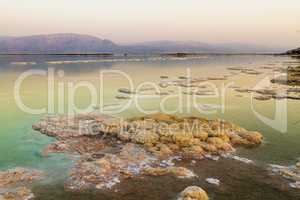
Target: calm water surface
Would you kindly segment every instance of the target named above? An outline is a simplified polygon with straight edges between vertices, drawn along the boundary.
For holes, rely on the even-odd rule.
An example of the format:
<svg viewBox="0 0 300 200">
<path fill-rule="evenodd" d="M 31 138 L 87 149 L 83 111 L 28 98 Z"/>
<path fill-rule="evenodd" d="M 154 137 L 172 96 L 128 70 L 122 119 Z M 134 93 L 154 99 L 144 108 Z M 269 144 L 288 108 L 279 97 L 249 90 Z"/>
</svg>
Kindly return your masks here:
<svg viewBox="0 0 300 200">
<path fill-rule="evenodd" d="M 99 80 L 100 72 L 111 70 L 119 70 L 129 75 L 133 82 L 134 86 L 144 82 L 159 82 L 162 75 L 166 75 L 175 80 L 179 76 L 187 76 L 190 71 L 192 78 L 228 75 L 228 79 L 224 81 L 211 81 L 220 89 L 225 84 L 232 83 L 236 86 L 253 87 L 267 77 L 272 78 L 275 74 L 270 70 L 260 68 L 268 66 L 285 68 L 294 65 L 295 60 L 289 57 L 271 56 L 243 56 L 205 56 L 182 59 L 138 56 L 125 58 L 121 57 L 107 58 L 92 57 L 44 56 L 0 56 L 0 67 L 0 169 L 6 169 L 20 166 L 41 169 L 46 171 L 50 178 L 37 186 L 40 199 L 85 199 L 88 195 L 90 199 L 121 199 L 143 199 L 139 195 L 130 195 L 125 192 L 116 193 L 116 196 L 99 195 L 104 198 L 99 198 L 97 194 L 74 195 L 63 192 L 61 183 L 67 174 L 67 170 L 73 164 L 67 155 L 55 155 L 45 158 L 40 155 L 41 149 L 54 140 L 33 131 L 31 127 L 42 115 L 34 115 L 23 112 L 16 104 L 14 96 L 14 83 L 20 75 L 28 70 L 44 70 L 53 69 L 55 73 L 55 85 L 54 94 L 55 112 L 67 112 L 74 109 L 66 100 L 69 94 L 67 83 L 76 84 L 86 80 L 97 89 L 98 105 L 101 98 L 106 111 L 117 109 L 118 106 L 125 105 L 128 101 L 115 98 L 119 88 L 129 87 L 128 80 L 123 76 L 111 73 L 104 76 L 102 88 Z M 250 95 L 244 94 L 242 98 L 235 92 L 229 89 L 224 98 L 225 106 L 223 112 L 219 107 L 223 101 L 220 97 L 210 98 L 200 98 L 195 101 L 199 104 L 207 104 L 216 106 L 212 113 L 203 113 L 190 106 L 188 96 L 181 101 L 176 98 L 170 98 L 164 106 L 170 111 L 175 111 L 180 108 L 175 114 L 186 116 L 194 115 L 209 118 L 224 118 L 250 130 L 260 131 L 265 137 L 265 142 L 261 147 L 254 149 L 239 149 L 238 154 L 256 161 L 262 169 L 248 169 L 257 179 L 251 178 L 237 166 L 226 162 L 211 164 L 204 164 L 202 171 L 198 168 L 200 174 L 210 173 L 204 169 L 215 168 L 211 173 L 223 178 L 225 186 L 218 190 L 207 188 L 214 199 L 240 199 L 231 193 L 239 193 L 245 199 L 293 199 L 297 198 L 294 193 L 289 193 L 287 189 L 282 189 L 274 179 L 275 186 L 270 186 L 264 179 L 262 170 L 267 163 L 284 164 L 293 164 L 300 155 L 300 124 L 299 119 L 300 101 L 292 100 L 287 101 L 287 132 L 283 133 L 267 125 L 257 118 L 252 108 Z M 27 77 L 21 87 L 21 99 L 27 105 L 33 108 L 43 108 L 48 104 L 47 76 L 36 76 Z M 166 195 L 146 196 L 144 199 L 160 199 L 170 198 L 190 183 L 178 181 L 178 186 L 165 186 L 159 189 L 154 185 L 174 182 L 172 177 L 159 179 L 149 179 L 148 190 L 164 193 Z M 275 115 L 275 100 L 268 101 L 252 101 L 255 111 L 270 118 Z M 93 99 L 86 88 L 80 87 L 74 95 L 74 102 L 76 106 L 83 109 L 87 107 Z M 163 97 L 139 99 L 138 103 L 141 108 L 148 111 L 158 109 Z M 230 67 L 246 67 L 256 69 L 265 73 L 259 75 L 248 75 L 244 74 L 234 75 L 227 68 Z M 125 111 L 113 115 L 124 117 L 142 115 L 134 102 Z M 225 168 L 231 167 L 237 175 L 233 176 L 218 173 L 222 170 L 221 165 Z M 65 89 L 64 100 L 60 101 L 57 89 L 60 83 Z M 137 185 L 144 180 L 133 180 L 131 185 Z M 252 196 L 247 194 L 247 188 L 254 192 Z M 57 73 L 62 70 L 65 74 L 59 77 Z M 59 105 L 64 105 L 64 110 L 59 110 Z M 130 192 L 135 189 L 126 186 Z M 56 195 L 49 195 L 55 191 Z M 193 184 L 205 184 L 201 182 Z M 261 188 L 265 188 L 265 193 Z M 143 190 L 147 190 L 146 186 Z"/>
</svg>

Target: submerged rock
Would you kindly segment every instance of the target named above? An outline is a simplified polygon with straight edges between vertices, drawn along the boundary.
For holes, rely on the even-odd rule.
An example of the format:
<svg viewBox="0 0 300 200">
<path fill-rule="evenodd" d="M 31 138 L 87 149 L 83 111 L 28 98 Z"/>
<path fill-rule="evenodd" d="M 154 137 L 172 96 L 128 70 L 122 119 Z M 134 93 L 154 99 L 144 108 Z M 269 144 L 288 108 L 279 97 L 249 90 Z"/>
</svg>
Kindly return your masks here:
<svg viewBox="0 0 300 200">
<path fill-rule="evenodd" d="M 300 181 L 296 181 L 298 182 L 288 184 L 291 185 L 289 186 L 296 189 L 300 189 Z"/>
<path fill-rule="evenodd" d="M 241 71 L 246 69 L 248 68 L 242 67 L 229 67 L 226 69 L 234 71 Z"/>
<path fill-rule="evenodd" d="M 135 91 L 131 91 L 130 89 L 125 88 L 122 88 L 118 89 L 119 94 L 120 93 L 129 94 L 135 94 L 136 92 Z"/>
<path fill-rule="evenodd" d="M 220 180 L 213 178 L 207 178 L 206 181 L 207 182 L 214 185 L 219 186 L 220 186 Z"/>
<path fill-rule="evenodd" d="M 215 81 L 220 80 L 227 80 L 227 77 L 223 76 L 214 76 L 216 77 L 211 76 L 213 77 L 208 77 L 207 80 L 217 80 Z"/>
<path fill-rule="evenodd" d="M 253 91 L 251 89 L 243 88 L 238 88 L 234 90 L 240 93 L 249 93 Z"/>
<path fill-rule="evenodd" d="M 10 191 L 6 192 L 3 194 L 1 195 L 0 193 L 0 200 L 30 200 L 34 199 L 34 193 L 33 195 L 32 191 L 25 187 L 21 187 L 14 189 Z"/>
<path fill-rule="evenodd" d="M 170 76 L 162 75 L 159 77 L 162 79 L 168 79 L 169 77 Z"/>
<path fill-rule="evenodd" d="M 169 85 L 169 83 L 162 82 L 158 84 L 161 88 L 167 88 Z"/>
<path fill-rule="evenodd" d="M 230 67 L 226 69 L 234 71 L 239 71 L 240 73 L 252 75 L 258 75 L 263 73 L 251 68 L 241 67 Z"/>
<path fill-rule="evenodd" d="M 114 98 L 122 100 L 127 100 L 131 99 L 131 97 L 126 95 L 118 95 Z"/>
<path fill-rule="evenodd" d="M 298 86 L 294 85 L 274 85 L 274 84 L 270 87 L 258 89 L 243 88 L 239 88 L 235 89 L 236 92 L 243 93 L 252 93 L 250 94 L 254 95 L 254 99 L 262 101 L 267 101 L 272 99 L 279 100 L 283 99 L 300 100 L 300 94 L 299 96 L 300 89 Z M 299 79 L 300 81 L 300 77 L 299 75 Z"/>
<path fill-rule="evenodd" d="M 127 144 L 119 151 L 121 152 L 115 154 L 107 153 L 100 159 L 83 158 L 74 166 L 70 173 L 70 176 L 65 185 L 66 189 L 74 191 L 80 191 L 88 189 L 111 189 L 115 184 L 119 183 L 121 179 L 132 177 L 140 173 L 141 170 L 148 167 L 157 160 L 140 147 L 136 145 L 132 144 Z"/>
<path fill-rule="evenodd" d="M 276 78 L 271 80 L 272 83 L 276 83 L 281 84 L 293 86 L 300 86 L 300 66 L 296 67 L 288 67 L 286 71 L 287 71 L 287 75 L 285 76 L 280 76 Z"/>
<path fill-rule="evenodd" d="M 261 96 L 256 96 L 253 98 L 257 100 L 264 101 L 271 100 L 272 98 L 272 96 L 265 95 L 267 96 L 259 95 Z"/>
<path fill-rule="evenodd" d="M 201 188 L 197 186 L 189 186 L 183 191 L 182 191 L 177 199 L 178 200 L 208 200 L 209 198 L 206 192 Z"/>
<path fill-rule="evenodd" d="M 161 167 L 148 167 L 150 168 L 145 168 L 142 172 L 142 174 L 150 176 L 161 176 L 169 174 L 172 174 L 178 178 L 191 178 L 198 177 L 192 171 L 183 167 L 169 167 L 165 168 Z"/>
<path fill-rule="evenodd" d="M 296 189 L 300 189 L 300 164 L 299 162 L 294 165 L 288 166 L 272 165 L 268 165 L 270 166 L 269 169 L 274 174 L 280 175 L 281 176 L 286 179 L 290 181 L 289 186 Z"/>
<path fill-rule="evenodd" d="M 179 76 L 178 79 L 188 79 L 188 77 L 184 76 Z"/>
<path fill-rule="evenodd" d="M 43 176 L 43 172 L 36 170 L 27 169 L 23 168 L 13 168 L 15 169 L 10 169 L 6 171 L 0 171 L 0 188 L 6 188 L 13 187 L 16 185 L 20 185 L 24 184 L 25 185 L 34 181 L 41 179 Z"/>
<path fill-rule="evenodd" d="M 263 73 L 253 69 L 246 69 L 244 70 L 243 70 L 240 72 L 245 74 L 252 75 L 258 75 Z"/>
<path fill-rule="evenodd" d="M 27 188 L 29 184 L 33 183 L 35 181 L 40 180 L 43 176 L 43 172 L 36 170 L 27 169 L 23 168 L 13 168 L 15 169 L 10 169 L 6 171 L 0 171 L 0 200 L 30 200 L 34 198 L 34 196 L 30 189 Z"/>
</svg>

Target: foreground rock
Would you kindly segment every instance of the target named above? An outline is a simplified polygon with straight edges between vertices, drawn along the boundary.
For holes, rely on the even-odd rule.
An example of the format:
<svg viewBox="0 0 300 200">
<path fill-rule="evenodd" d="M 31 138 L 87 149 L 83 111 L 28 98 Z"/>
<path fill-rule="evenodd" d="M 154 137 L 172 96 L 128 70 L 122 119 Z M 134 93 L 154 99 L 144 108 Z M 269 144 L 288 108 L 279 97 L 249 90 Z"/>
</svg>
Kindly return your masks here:
<svg viewBox="0 0 300 200">
<path fill-rule="evenodd" d="M 271 81 L 278 83 L 282 83 L 280 84 L 282 85 L 276 85 L 275 84 L 270 87 L 259 89 L 239 88 L 235 89 L 236 92 L 243 93 L 250 93 L 254 95 L 254 99 L 262 101 L 267 101 L 273 99 L 285 99 L 300 100 L 300 89 L 298 86 L 291 84 L 293 85 L 286 85 L 287 83 L 287 79 L 286 78 L 281 81 L 277 81 L 281 78 L 279 78 Z M 300 81 L 300 77 L 299 75 L 299 79 Z M 283 86 L 282 84 L 286 84 L 284 85 Z"/>
<path fill-rule="evenodd" d="M 187 169 L 183 167 L 166 167 L 168 168 L 162 167 L 156 167 L 158 168 L 152 167 L 147 167 L 149 168 L 145 168 L 142 172 L 142 174 L 152 176 L 161 176 L 169 174 L 171 174 L 177 177 L 178 178 L 191 178 L 198 177 L 192 171 Z"/>
<path fill-rule="evenodd" d="M 108 189 L 112 188 L 115 184 L 119 183 L 122 178 L 129 178 L 140 173 L 140 171 L 152 165 L 156 160 L 153 156 L 149 155 L 145 150 L 134 144 L 129 143 L 123 146 L 119 152 L 114 154 L 110 153 L 103 154 L 103 157 L 94 159 L 91 157 L 82 158 L 70 172 L 70 177 L 66 184 L 66 188 L 72 190 L 78 191 L 88 189 Z"/>
<path fill-rule="evenodd" d="M 300 86 L 300 66 L 296 67 L 288 67 L 286 71 L 287 75 L 285 76 L 281 76 L 275 79 L 272 79 L 271 82 L 281 84 L 293 86 Z"/>
<path fill-rule="evenodd" d="M 0 193 L 0 200 L 30 200 L 34 199 L 34 194 L 28 188 L 24 187 L 21 187 L 8 191 L 3 194 Z"/>
<path fill-rule="evenodd" d="M 261 72 L 260 72 L 255 69 L 243 67 L 230 67 L 226 69 L 233 71 L 237 71 L 244 74 L 253 75 L 258 75 L 263 73 Z"/>
<path fill-rule="evenodd" d="M 219 180 L 215 178 L 207 178 L 206 181 L 207 182 L 213 185 L 220 186 L 220 180 Z"/>
<path fill-rule="evenodd" d="M 26 200 L 33 199 L 34 196 L 32 192 L 27 188 L 29 184 L 30 184 L 42 178 L 44 174 L 40 171 L 21 168 L 14 168 L 16 169 L 12 169 L 5 171 L 1 171 L 0 174 L 0 200 Z"/>
<path fill-rule="evenodd" d="M 138 145 L 132 143 L 128 143 L 122 147 L 118 153 L 105 153 L 102 158 L 83 157 L 71 170 L 70 176 L 65 185 L 65 189 L 73 191 L 80 191 L 90 189 L 111 189 L 114 185 L 119 184 L 121 180 L 131 178 L 140 174 L 148 176 L 161 176 L 171 174 L 179 178 L 193 178 L 197 176 L 191 171 L 182 167 L 174 167 L 174 163 L 170 161 L 161 161 Z"/>
<path fill-rule="evenodd" d="M 195 186 L 189 186 L 191 187 L 187 187 L 183 192 L 181 192 L 177 200 L 208 200 L 209 198 L 207 194 L 202 188 Z"/>
<path fill-rule="evenodd" d="M 0 171 L 0 188 L 7 188 L 12 187 L 18 185 L 26 185 L 42 178 L 43 174 L 42 172 L 37 170 L 33 170 L 22 168 L 14 168 L 16 169 L 12 169 L 5 171 Z"/>
<path fill-rule="evenodd" d="M 292 188 L 299 189 L 300 189 L 300 162 L 299 162 L 294 165 L 289 166 L 271 165 L 270 164 L 270 169 L 272 172 L 273 173 L 281 176 L 286 179 L 290 181 L 290 184 L 289 184 Z"/>
<path fill-rule="evenodd" d="M 36 130 L 51 137 L 55 137 L 58 140 L 44 149 L 43 155 L 47 156 L 51 153 L 66 153 L 80 155 L 76 165 L 71 170 L 70 177 L 66 183 L 66 189 L 78 191 L 92 188 L 95 189 L 109 189 L 124 179 L 139 175 L 160 176 L 168 174 L 172 174 L 179 178 L 191 178 L 197 176 L 192 172 L 185 168 L 176 167 L 173 160 L 184 158 L 185 159 L 201 159 L 218 155 L 228 154 L 234 151 L 235 146 L 240 146 L 251 147 L 259 145 L 263 141 L 263 136 L 259 133 L 246 130 L 232 123 L 221 120 L 208 120 L 201 118 L 193 117 L 181 118 L 174 116 L 161 113 L 123 120 L 95 113 L 83 114 L 70 117 L 65 116 L 51 117 L 46 117 L 32 127 Z"/>
</svg>

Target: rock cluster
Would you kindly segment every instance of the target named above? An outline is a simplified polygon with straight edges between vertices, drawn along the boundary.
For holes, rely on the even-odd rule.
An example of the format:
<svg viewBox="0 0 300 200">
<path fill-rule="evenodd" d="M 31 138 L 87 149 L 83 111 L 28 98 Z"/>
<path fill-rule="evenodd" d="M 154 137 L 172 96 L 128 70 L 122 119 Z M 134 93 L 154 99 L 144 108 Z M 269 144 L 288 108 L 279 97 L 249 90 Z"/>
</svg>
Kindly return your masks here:
<svg viewBox="0 0 300 200">
<path fill-rule="evenodd" d="M 201 188 L 197 186 L 189 186 L 183 191 L 182 191 L 177 199 L 178 200 L 208 200 L 209 198 L 206 192 Z"/>
<path fill-rule="evenodd" d="M 254 99 L 258 100 L 263 101 L 274 99 L 287 99 L 300 100 L 300 97 L 299 92 L 300 94 L 300 88 L 298 87 L 290 86 L 292 87 L 287 86 L 283 86 L 279 87 L 278 85 L 273 85 L 273 87 L 258 89 L 238 88 L 235 89 L 236 92 L 243 93 L 250 93 L 254 94 Z M 282 81 L 286 81 L 288 79 L 286 79 Z"/>
<path fill-rule="evenodd" d="M 208 95 L 215 95 L 217 90 L 213 87 L 207 81 L 224 81 L 228 79 L 230 75 L 215 76 L 203 77 L 193 77 L 187 76 L 169 77 L 164 75 L 160 75 L 160 81 L 156 83 L 158 87 L 148 87 L 136 89 L 120 88 L 117 90 L 118 94 L 116 96 L 117 99 L 122 100 L 127 100 L 133 97 L 141 95 L 166 96 L 173 94 L 177 92 L 182 93 L 185 95 L 195 95 L 199 96 Z M 254 73 L 253 71 L 249 70 L 245 73 Z M 189 92 L 184 91 L 185 89 L 189 89 Z"/>
<path fill-rule="evenodd" d="M 183 167 L 148 167 L 144 169 L 143 169 L 142 173 L 143 175 L 156 176 L 161 176 L 169 174 L 171 174 L 177 177 L 178 178 L 191 178 L 198 177 L 192 171 Z"/>
<path fill-rule="evenodd" d="M 140 173 L 140 171 L 152 165 L 157 160 L 153 156 L 149 155 L 145 150 L 138 146 L 132 143 L 128 143 L 121 148 L 117 153 L 104 153 L 102 158 L 84 157 L 73 167 L 70 173 L 70 176 L 66 183 L 66 188 L 70 190 L 81 190 L 93 188 L 96 189 L 109 189 L 116 184 L 119 183 L 121 178 L 129 178 L 135 175 Z"/>
<path fill-rule="evenodd" d="M 28 200 L 33 198 L 34 196 L 32 192 L 27 188 L 28 184 L 40 179 L 43 177 L 43 173 L 40 171 L 36 170 L 32 170 L 21 168 L 14 168 L 16 169 L 12 169 L 5 171 L 1 171 L 0 174 L 0 199 L 3 200 Z"/>
<path fill-rule="evenodd" d="M 287 67 L 289 68 L 281 67 L 277 67 L 272 64 L 269 66 L 263 66 L 259 68 L 267 71 L 271 70 L 274 72 L 278 72 L 279 76 L 271 80 L 270 86 L 261 88 L 244 88 L 236 86 L 229 87 L 237 92 L 242 93 L 251 93 L 254 95 L 254 99 L 262 101 L 267 101 L 273 99 L 285 99 L 300 100 L 300 88 L 297 86 L 300 86 L 300 66 L 296 67 Z M 227 69 L 236 73 L 240 73 L 254 75 L 258 75 L 264 73 L 264 71 L 259 71 L 255 69 L 243 67 L 229 67 Z M 293 64 L 300 64 L 299 60 L 291 63 Z"/>
<path fill-rule="evenodd" d="M 220 180 L 219 180 L 215 178 L 207 178 L 206 181 L 207 182 L 213 185 L 220 186 Z"/>
<path fill-rule="evenodd" d="M 295 86 L 300 86 L 300 66 L 296 67 L 288 67 L 286 71 L 287 75 L 285 76 L 276 78 L 271 80 L 273 83 L 277 83 L 286 85 Z"/>
<path fill-rule="evenodd" d="M 290 184 L 289 184 L 292 188 L 299 189 L 300 189 L 300 162 L 299 162 L 294 165 L 290 166 L 270 165 L 270 170 L 275 174 L 277 174 L 281 176 L 290 181 Z"/>
<path fill-rule="evenodd" d="M 174 163 L 171 161 L 160 161 L 154 156 L 138 145 L 131 143 L 127 143 L 116 153 L 104 153 L 102 158 L 95 158 L 87 156 L 83 157 L 71 170 L 69 178 L 66 183 L 65 186 L 67 190 L 78 191 L 89 189 L 111 189 L 114 185 L 118 183 L 123 179 L 131 178 L 140 174 L 150 176 L 162 176 L 168 174 L 172 174 L 179 178 L 192 178 L 197 176 L 191 171 L 182 167 L 173 167 Z"/>
<path fill-rule="evenodd" d="M 241 67 L 230 67 L 226 69 L 229 69 L 227 70 L 236 71 L 244 74 L 253 75 L 258 75 L 263 73 L 251 68 Z"/>
<path fill-rule="evenodd" d="M 28 188 L 24 187 L 21 187 L 8 191 L 3 194 L 0 194 L 0 200 L 30 200 L 34 199 L 34 194 Z"/>
<path fill-rule="evenodd" d="M 189 178 L 197 176 L 187 169 L 176 167 L 172 160 L 177 158 L 200 159 L 210 156 L 227 154 L 234 151 L 234 146 L 242 145 L 248 147 L 259 145 L 262 141 L 263 137 L 260 133 L 248 131 L 232 123 L 221 120 L 208 120 L 201 118 L 194 117 L 180 118 L 175 116 L 160 113 L 123 120 L 110 117 L 94 113 L 82 114 L 71 117 L 64 116 L 43 118 L 39 123 L 34 125 L 33 128 L 49 136 L 55 137 L 58 141 L 44 149 L 43 154 L 46 155 L 53 152 L 59 152 L 80 155 L 80 159 L 70 172 L 70 177 L 66 184 L 66 188 L 72 190 L 81 190 L 90 188 L 103 189 L 108 189 L 123 179 L 132 177 L 139 174 L 155 176 L 161 175 L 172 174 L 179 178 Z"/>
<path fill-rule="evenodd" d="M 22 168 L 14 168 L 16 169 L 12 169 L 5 171 L 1 171 L 0 174 L 0 188 L 4 188 L 11 187 L 17 185 L 23 184 L 27 184 L 35 180 L 36 180 L 40 179 L 43 175 L 43 173 L 42 172 L 37 170 L 33 170 Z"/>
</svg>

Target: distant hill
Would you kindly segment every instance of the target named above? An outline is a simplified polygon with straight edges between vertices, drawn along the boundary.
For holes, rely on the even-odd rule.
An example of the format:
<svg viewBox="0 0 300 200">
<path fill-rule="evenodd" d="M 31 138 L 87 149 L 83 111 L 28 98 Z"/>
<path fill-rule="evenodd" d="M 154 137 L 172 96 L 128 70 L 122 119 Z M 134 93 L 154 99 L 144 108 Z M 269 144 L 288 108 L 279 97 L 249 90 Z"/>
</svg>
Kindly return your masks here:
<svg viewBox="0 0 300 200">
<path fill-rule="evenodd" d="M 291 55 L 300 55 L 300 48 L 298 48 L 296 49 L 290 50 L 286 52 L 286 54 Z"/>
<path fill-rule="evenodd" d="M 13 54 L 14 53 L 39 53 L 41 54 L 45 53 L 49 54 L 58 53 L 133 53 L 137 54 L 158 53 L 175 53 L 179 52 L 190 53 L 277 53 L 285 51 L 283 48 L 274 48 L 245 44 L 233 43 L 215 44 L 211 44 L 193 41 L 156 41 L 139 43 L 124 45 L 117 44 L 109 40 L 104 40 L 94 36 L 75 34 L 70 33 L 68 34 L 35 35 L 34 36 L 16 37 L 0 37 L 0 53 L 4 54 L 7 53 Z"/>
<path fill-rule="evenodd" d="M 126 49 L 132 52 L 142 52 L 146 53 L 148 52 L 167 53 L 185 52 L 188 53 L 201 53 L 211 51 L 212 49 L 208 44 L 197 42 L 190 42 L 170 41 L 154 41 L 150 42 L 145 42 L 132 44 L 125 47 L 125 49 Z"/>
<path fill-rule="evenodd" d="M 148 42 L 139 43 L 128 45 L 126 49 L 135 52 L 148 52 L 171 53 L 182 52 L 189 53 L 279 53 L 285 50 L 284 48 L 274 47 L 270 47 L 254 45 L 235 43 L 229 43 L 211 44 L 194 41 L 154 41 Z"/>
<path fill-rule="evenodd" d="M 96 37 L 91 36 L 87 35 L 71 34 L 53 34 L 51 35 L 41 35 L 21 37 L 0 37 L 0 53 L 98 53 L 96 52 L 108 53 L 112 52 L 119 48 L 119 46 L 108 40 L 103 40 Z"/>
</svg>

